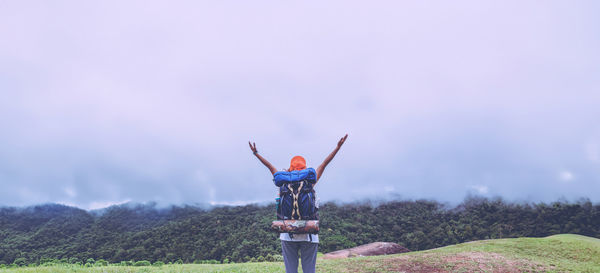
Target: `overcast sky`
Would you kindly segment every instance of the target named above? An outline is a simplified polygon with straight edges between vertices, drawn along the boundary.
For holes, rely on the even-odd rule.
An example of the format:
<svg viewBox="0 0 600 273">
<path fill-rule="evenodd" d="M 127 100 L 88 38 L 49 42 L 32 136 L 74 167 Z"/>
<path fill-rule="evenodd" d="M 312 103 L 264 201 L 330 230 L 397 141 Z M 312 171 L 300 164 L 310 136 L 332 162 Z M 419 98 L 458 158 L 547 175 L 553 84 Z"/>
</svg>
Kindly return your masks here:
<svg viewBox="0 0 600 273">
<path fill-rule="evenodd" d="M 305 156 L 309 166 L 317 167 L 346 132 L 350 138 L 326 170 L 316 189 L 321 201 L 338 200 L 347 201 L 382 198 L 435 199 L 446 202 L 460 202 L 468 193 L 517 201 L 551 201 L 584 197 L 600 203 L 600 4 L 596 1 L 373 1 L 16 1 L 0 1 L 0 206 L 21 206 L 52 202 L 92 209 L 125 202 L 157 202 L 161 204 L 240 204 L 273 200 L 277 191 L 269 171 L 254 158 L 247 144 L 249 140 L 256 142 L 259 152 L 281 170 L 295 154 Z"/>
</svg>

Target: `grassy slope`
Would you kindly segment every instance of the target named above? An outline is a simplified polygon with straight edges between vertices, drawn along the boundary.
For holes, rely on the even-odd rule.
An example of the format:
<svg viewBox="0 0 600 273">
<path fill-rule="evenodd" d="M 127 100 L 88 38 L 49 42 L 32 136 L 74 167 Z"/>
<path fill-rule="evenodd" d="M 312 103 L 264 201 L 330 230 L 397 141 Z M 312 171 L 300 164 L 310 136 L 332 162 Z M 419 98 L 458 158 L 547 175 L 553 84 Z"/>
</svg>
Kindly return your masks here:
<svg viewBox="0 0 600 273">
<path fill-rule="evenodd" d="M 565 234 L 539 238 L 523 238 L 476 241 L 430 250 L 393 255 L 373 257 L 365 257 L 335 260 L 319 260 L 317 266 L 318 272 L 525 272 L 600 272 L 600 239 L 592 238 L 578 235 Z M 283 272 L 283 263 L 246 263 L 244 264 L 210 265 L 173 265 L 158 267 L 100 267 L 92 268 L 70 267 L 43 267 L 0 270 L 0 272 L 138 272 Z"/>
<path fill-rule="evenodd" d="M 563 234 L 540 238 L 522 238 L 489 240 L 477 241 L 423 251 L 394 255 L 374 257 L 365 257 L 327 262 L 319 264 L 319 270 L 330 272 L 356 271 L 360 272 L 472 272 L 600 272 L 600 239 L 577 235 Z"/>
</svg>

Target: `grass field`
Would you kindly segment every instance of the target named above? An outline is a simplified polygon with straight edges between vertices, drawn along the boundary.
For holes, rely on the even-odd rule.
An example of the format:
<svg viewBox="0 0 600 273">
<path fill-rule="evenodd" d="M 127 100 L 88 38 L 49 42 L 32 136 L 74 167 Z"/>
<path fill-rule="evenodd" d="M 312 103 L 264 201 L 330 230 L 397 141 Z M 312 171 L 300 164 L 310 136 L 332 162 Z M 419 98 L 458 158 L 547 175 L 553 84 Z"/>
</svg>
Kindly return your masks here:
<svg viewBox="0 0 600 273">
<path fill-rule="evenodd" d="M 318 265 L 320 271 L 325 272 L 600 272 L 600 239 L 577 235 L 564 234 L 540 238 L 523 238 L 503 239 L 476 241 L 429 250 L 395 255 L 372 257 L 363 257 L 344 260 L 324 261 Z"/>
<path fill-rule="evenodd" d="M 363 257 L 335 260 L 328 260 L 320 259 L 317 264 L 317 272 L 600 272 L 600 239 L 592 238 L 578 235 L 563 234 L 541 238 L 523 238 L 488 240 L 470 242 L 436 249 L 402 254 L 372 257 Z M 104 272 L 108 273 L 117 272 L 223 272 L 283 272 L 283 263 L 242 263 L 240 264 L 224 264 L 212 265 L 206 264 L 166 265 L 159 267 L 126 267 L 118 266 L 92 267 L 64 266 L 4 269 L 0 272 L 12 273 L 39 272 L 47 273 L 78 272 Z"/>
</svg>

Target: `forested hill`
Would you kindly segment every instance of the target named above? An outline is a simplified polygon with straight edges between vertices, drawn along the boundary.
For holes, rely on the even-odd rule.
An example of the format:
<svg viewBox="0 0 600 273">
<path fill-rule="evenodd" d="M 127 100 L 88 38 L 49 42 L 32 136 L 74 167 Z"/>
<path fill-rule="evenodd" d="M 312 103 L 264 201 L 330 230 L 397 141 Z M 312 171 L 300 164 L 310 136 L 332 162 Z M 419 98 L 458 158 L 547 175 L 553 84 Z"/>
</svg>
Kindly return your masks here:
<svg viewBox="0 0 600 273">
<path fill-rule="evenodd" d="M 112 262 L 139 260 L 174 262 L 181 259 L 184 263 L 197 260 L 240 261 L 269 259 L 280 253 L 278 235 L 267 230 L 275 216 L 274 205 L 262 206 L 252 205 L 206 209 L 190 206 L 159 209 L 151 205 L 131 205 L 113 206 L 99 213 L 61 205 L 52 204 L 21 208 L 0 208 L 0 264 L 9 264 L 17 261 L 22 264 L 39 263 L 42 258 L 64 259 L 69 262 L 84 262 L 91 258 L 96 260 L 103 259 Z M 456 207 L 449 207 L 434 201 L 396 201 L 373 205 L 367 203 L 338 205 L 333 203 L 322 204 L 320 211 L 321 218 L 320 251 L 327 252 L 378 241 L 396 242 L 412 250 L 423 250 L 467 241 L 494 238 L 519 237 L 539 237 L 562 233 L 573 233 L 600 238 L 600 204 L 592 204 L 588 199 L 573 203 L 564 202 L 529 204 L 513 204 L 502 201 L 477 198 L 468 198 Z"/>
</svg>

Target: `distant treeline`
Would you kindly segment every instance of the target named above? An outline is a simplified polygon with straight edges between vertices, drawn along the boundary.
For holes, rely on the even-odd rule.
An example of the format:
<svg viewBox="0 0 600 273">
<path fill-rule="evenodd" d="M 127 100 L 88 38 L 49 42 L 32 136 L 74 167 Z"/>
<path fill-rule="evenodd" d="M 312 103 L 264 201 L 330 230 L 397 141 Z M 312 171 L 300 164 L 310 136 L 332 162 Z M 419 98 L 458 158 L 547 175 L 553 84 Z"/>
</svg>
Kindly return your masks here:
<svg viewBox="0 0 600 273">
<path fill-rule="evenodd" d="M 124 261 L 175 262 L 189 263 L 209 260 L 238 262 L 269 260 L 280 255 L 280 245 L 277 234 L 269 231 L 270 222 L 275 218 L 275 205 L 263 206 L 253 205 L 207 209 L 191 206 L 158 209 L 151 205 L 127 205 L 110 207 L 101 213 L 90 212 L 76 208 L 53 204 L 22 208 L 0 208 L 0 264 L 24 264 L 41 263 L 49 259 L 59 259 L 73 263 L 84 263 L 96 260 L 103 260 L 113 263 Z M 539 237 L 562 233 L 573 233 L 600 238 L 600 205 L 584 200 L 573 203 L 564 201 L 551 203 L 523 204 L 508 203 L 499 199 L 489 199 L 469 197 L 456 207 L 451 207 L 435 201 L 392 201 L 375 205 L 367 203 L 341 205 L 333 203 L 327 203 L 321 206 L 320 241 L 319 251 L 328 252 L 378 241 L 396 242 L 412 250 L 422 250 L 474 240 L 515 237 Z"/>
</svg>

